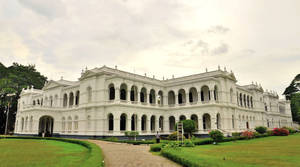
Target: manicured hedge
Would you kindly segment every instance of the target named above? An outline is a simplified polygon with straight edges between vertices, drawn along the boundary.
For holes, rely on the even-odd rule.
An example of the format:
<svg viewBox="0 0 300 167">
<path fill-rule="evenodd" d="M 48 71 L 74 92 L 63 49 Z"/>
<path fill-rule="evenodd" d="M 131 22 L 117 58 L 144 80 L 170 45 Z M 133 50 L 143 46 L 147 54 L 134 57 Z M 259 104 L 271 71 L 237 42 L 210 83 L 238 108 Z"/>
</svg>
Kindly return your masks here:
<svg viewBox="0 0 300 167">
<path fill-rule="evenodd" d="M 177 155 L 173 153 L 172 154 L 172 149 L 163 149 L 161 152 L 162 155 L 167 158 L 184 166 L 185 167 L 200 167 L 201 164 L 198 164 L 189 160 L 186 159 L 179 155 Z"/>
<path fill-rule="evenodd" d="M 131 144 L 135 145 L 146 144 L 154 144 L 157 142 L 154 140 L 135 140 L 137 141 L 133 140 L 122 140 L 112 139 L 114 140 L 107 138 L 109 139 L 102 139 L 100 140 L 112 142 L 123 143 Z"/>
<path fill-rule="evenodd" d="M 160 152 L 162 148 L 165 144 L 164 143 L 160 143 L 158 144 L 152 144 L 150 147 L 150 151 L 155 152 Z"/>
<path fill-rule="evenodd" d="M 86 147 L 89 151 L 89 155 L 86 160 L 83 164 L 80 165 L 83 167 L 102 167 L 104 166 L 103 161 L 102 151 L 101 150 L 96 144 L 85 141 L 71 139 L 59 138 L 46 137 L 44 138 L 39 137 L 23 136 L 0 136 L 0 139 L 26 139 L 45 140 L 52 140 L 77 144 L 82 145 L 80 146 Z"/>
</svg>

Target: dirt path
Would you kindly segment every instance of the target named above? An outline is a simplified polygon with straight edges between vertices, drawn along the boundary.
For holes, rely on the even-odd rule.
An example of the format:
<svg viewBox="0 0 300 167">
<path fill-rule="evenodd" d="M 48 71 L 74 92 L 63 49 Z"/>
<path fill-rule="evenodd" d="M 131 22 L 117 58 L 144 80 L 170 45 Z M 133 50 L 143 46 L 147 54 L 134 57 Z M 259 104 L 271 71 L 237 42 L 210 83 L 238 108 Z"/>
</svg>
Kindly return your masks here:
<svg viewBox="0 0 300 167">
<path fill-rule="evenodd" d="M 104 155 L 105 167 L 179 167 L 181 166 L 165 158 L 159 156 L 153 155 L 149 152 L 149 146 L 145 145 L 134 145 L 122 143 L 118 143 L 108 142 L 96 140 L 90 140 L 88 141 L 96 144 L 100 146 L 102 150 Z"/>
</svg>

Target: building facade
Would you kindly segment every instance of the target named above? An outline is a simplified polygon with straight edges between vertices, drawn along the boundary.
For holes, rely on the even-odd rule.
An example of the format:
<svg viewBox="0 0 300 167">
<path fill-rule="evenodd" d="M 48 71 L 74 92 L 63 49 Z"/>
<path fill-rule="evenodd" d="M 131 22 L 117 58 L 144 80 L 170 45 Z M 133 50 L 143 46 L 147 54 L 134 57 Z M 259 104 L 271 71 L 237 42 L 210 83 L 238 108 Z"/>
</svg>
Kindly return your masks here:
<svg viewBox="0 0 300 167">
<path fill-rule="evenodd" d="M 292 119 L 289 101 L 279 100 L 278 95 L 273 92 L 264 91 L 260 85 L 252 84 L 243 86 L 237 85 L 237 81 L 233 73 L 222 69 L 183 77 L 161 80 L 131 73 L 104 66 L 102 67 L 84 71 L 78 81 L 59 80 L 46 82 L 42 90 L 31 88 L 23 89 L 19 98 L 15 127 L 15 134 L 26 135 L 39 135 L 43 134 L 59 136 L 124 136 L 124 131 L 138 131 L 140 135 L 150 136 L 159 131 L 160 134 L 169 134 L 174 131 L 176 122 L 187 119 L 195 121 L 197 130 L 196 134 L 207 134 L 210 129 L 218 129 L 226 133 L 241 131 L 254 128 L 260 125 L 271 128 L 287 126 L 292 126 Z"/>
</svg>

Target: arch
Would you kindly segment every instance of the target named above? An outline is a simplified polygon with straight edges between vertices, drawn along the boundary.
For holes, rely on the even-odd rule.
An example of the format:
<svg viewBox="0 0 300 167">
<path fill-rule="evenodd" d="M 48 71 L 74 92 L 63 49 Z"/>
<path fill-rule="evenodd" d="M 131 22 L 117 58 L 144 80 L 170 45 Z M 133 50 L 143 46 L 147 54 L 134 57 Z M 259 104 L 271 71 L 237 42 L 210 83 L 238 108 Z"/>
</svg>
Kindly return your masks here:
<svg viewBox="0 0 300 167">
<path fill-rule="evenodd" d="M 186 102 L 186 94 L 184 89 L 180 89 L 178 92 L 178 104 L 185 104 Z"/>
<path fill-rule="evenodd" d="M 244 107 L 247 107 L 246 100 L 246 95 L 245 94 L 243 95 Z"/>
<path fill-rule="evenodd" d="M 146 131 L 147 127 L 147 116 L 145 115 L 143 115 L 141 121 L 141 129 L 142 131 Z"/>
<path fill-rule="evenodd" d="M 174 105 L 175 103 L 175 95 L 174 91 L 169 91 L 168 94 L 168 105 Z"/>
<path fill-rule="evenodd" d="M 253 97 L 251 95 L 250 100 L 251 108 L 253 108 Z"/>
<path fill-rule="evenodd" d="M 113 83 L 111 83 L 111 85 L 110 83 L 108 87 L 109 91 L 109 100 L 114 100 L 115 98 L 115 88 Z"/>
<path fill-rule="evenodd" d="M 29 131 L 32 131 L 33 129 L 32 130 L 33 126 L 33 115 L 32 117 L 31 115 L 30 119 L 29 123 L 30 121 L 29 126 Z"/>
<path fill-rule="evenodd" d="M 92 89 L 89 85 L 89 87 L 87 87 L 87 101 L 88 103 L 92 101 Z"/>
<path fill-rule="evenodd" d="M 114 117 L 112 113 L 111 113 L 109 114 L 108 115 L 108 121 L 109 119 L 108 124 L 108 129 L 109 131 L 113 131 L 114 129 Z"/>
<path fill-rule="evenodd" d="M 33 106 L 37 105 L 36 104 L 36 101 L 34 99 L 33 101 Z"/>
<path fill-rule="evenodd" d="M 182 115 L 179 117 L 180 122 L 181 121 L 186 120 L 186 116 Z"/>
<path fill-rule="evenodd" d="M 79 125 L 78 121 L 78 117 L 77 114 L 74 118 L 74 131 L 76 131 L 77 133 L 78 129 L 78 123 Z"/>
<path fill-rule="evenodd" d="M 67 102 L 68 98 L 66 92 L 63 97 L 63 107 L 67 107 Z"/>
<path fill-rule="evenodd" d="M 153 115 L 152 114 L 151 118 L 150 122 L 151 120 L 150 124 L 150 128 L 152 129 L 150 129 L 152 132 L 155 131 L 155 120 L 156 122 L 155 118 L 157 118 Z"/>
<path fill-rule="evenodd" d="M 29 130 L 28 129 L 28 116 L 26 116 L 25 121 L 25 131 Z"/>
<path fill-rule="evenodd" d="M 217 101 L 218 101 L 219 97 L 218 96 L 218 88 L 216 84 L 214 87 L 214 100 Z"/>
<path fill-rule="evenodd" d="M 120 100 L 127 100 L 127 85 L 124 83 L 122 83 L 120 87 Z"/>
<path fill-rule="evenodd" d="M 71 133 L 72 129 L 72 117 L 70 115 L 68 118 L 68 132 Z"/>
<path fill-rule="evenodd" d="M 194 103 L 198 101 L 198 96 L 197 89 L 195 87 L 191 87 L 193 88 L 190 88 L 189 93 L 189 101 L 190 103 Z"/>
<path fill-rule="evenodd" d="M 198 116 L 196 114 L 192 114 L 194 115 L 191 115 L 191 121 L 192 119 L 195 123 L 195 129 L 198 130 Z"/>
<path fill-rule="evenodd" d="M 42 116 L 41 118 L 40 116 L 39 123 L 39 136 L 42 136 L 43 133 L 45 137 L 51 137 L 53 133 L 54 118 L 50 116 Z"/>
<path fill-rule="evenodd" d="M 221 117 L 219 112 L 216 116 L 216 121 L 217 129 L 221 129 L 222 128 L 221 123 Z"/>
<path fill-rule="evenodd" d="M 122 115 L 121 113 L 120 120 L 120 129 L 121 131 L 125 131 L 127 127 L 126 126 L 127 120 L 127 116 L 124 112 Z"/>
<path fill-rule="evenodd" d="M 78 106 L 79 104 L 80 95 L 80 91 L 78 90 L 76 91 L 75 100 L 75 105 Z"/>
<path fill-rule="evenodd" d="M 140 102 L 145 103 L 147 102 L 147 90 L 144 86 L 141 90 L 140 95 Z"/>
<path fill-rule="evenodd" d="M 62 117 L 62 133 L 66 132 L 65 131 L 66 125 L 65 121 L 65 117 Z"/>
<path fill-rule="evenodd" d="M 205 85 L 201 87 L 201 100 L 202 102 L 206 102 L 210 100 L 211 96 L 210 98 L 210 91 L 208 86 L 206 85 Z"/>
<path fill-rule="evenodd" d="M 53 105 L 53 96 L 50 96 L 49 100 L 50 98 L 50 107 L 54 106 Z"/>
<path fill-rule="evenodd" d="M 69 105 L 70 107 L 73 106 L 74 102 L 74 93 L 72 92 L 70 92 L 69 97 Z"/>
<path fill-rule="evenodd" d="M 21 131 L 24 131 L 24 117 L 22 117 L 21 120 Z"/>
<path fill-rule="evenodd" d="M 138 98 L 137 100 L 138 96 L 138 90 L 137 86 L 133 85 L 131 88 L 130 95 L 130 101 L 138 101 Z"/>
<path fill-rule="evenodd" d="M 161 116 L 159 118 L 159 130 L 162 131 L 164 130 L 164 118 L 165 117 Z"/>
<path fill-rule="evenodd" d="M 163 91 L 160 90 L 158 93 L 157 102 L 160 106 L 163 106 L 164 103 L 163 98 Z"/>
<path fill-rule="evenodd" d="M 156 90 L 152 89 L 151 88 L 149 96 L 149 100 L 150 104 L 155 104 L 156 99 L 155 95 L 155 91 Z"/>
<path fill-rule="evenodd" d="M 250 108 L 250 102 L 249 95 L 247 95 L 247 107 Z"/>
<path fill-rule="evenodd" d="M 211 118 L 209 114 L 207 113 L 206 112 L 203 116 L 202 121 L 203 119 L 203 129 L 206 130 L 210 130 L 211 128 Z"/>
<path fill-rule="evenodd" d="M 135 114 L 134 113 L 131 117 L 131 129 L 132 131 L 136 131 L 137 129 L 137 115 Z"/>
<path fill-rule="evenodd" d="M 175 117 L 174 116 L 170 116 L 169 119 L 169 130 L 171 131 L 175 131 Z"/>
<path fill-rule="evenodd" d="M 243 106 L 243 102 L 242 93 L 240 93 L 240 106 Z"/>
<path fill-rule="evenodd" d="M 37 104 L 40 105 L 40 101 L 41 100 L 37 99 Z"/>
<path fill-rule="evenodd" d="M 233 93 L 234 93 L 232 88 L 230 88 L 230 102 L 233 103 Z"/>
<path fill-rule="evenodd" d="M 233 114 L 232 117 L 232 129 L 235 129 L 235 118 Z"/>
</svg>

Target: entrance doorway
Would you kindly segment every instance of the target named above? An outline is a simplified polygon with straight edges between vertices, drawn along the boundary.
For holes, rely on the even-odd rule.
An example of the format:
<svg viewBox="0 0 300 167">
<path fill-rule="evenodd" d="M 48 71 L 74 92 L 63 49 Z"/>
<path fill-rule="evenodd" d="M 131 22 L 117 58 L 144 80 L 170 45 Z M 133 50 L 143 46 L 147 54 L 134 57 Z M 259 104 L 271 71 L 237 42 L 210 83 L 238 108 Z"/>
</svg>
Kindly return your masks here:
<svg viewBox="0 0 300 167">
<path fill-rule="evenodd" d="M 48 116 L 42 116 L 39 121 L 39 136 L 43 136 L 44 133 L 44 137 L 51 137 L 53 134 L 53 127 L 54 119 L 52 117 Z"/>
</svg>

